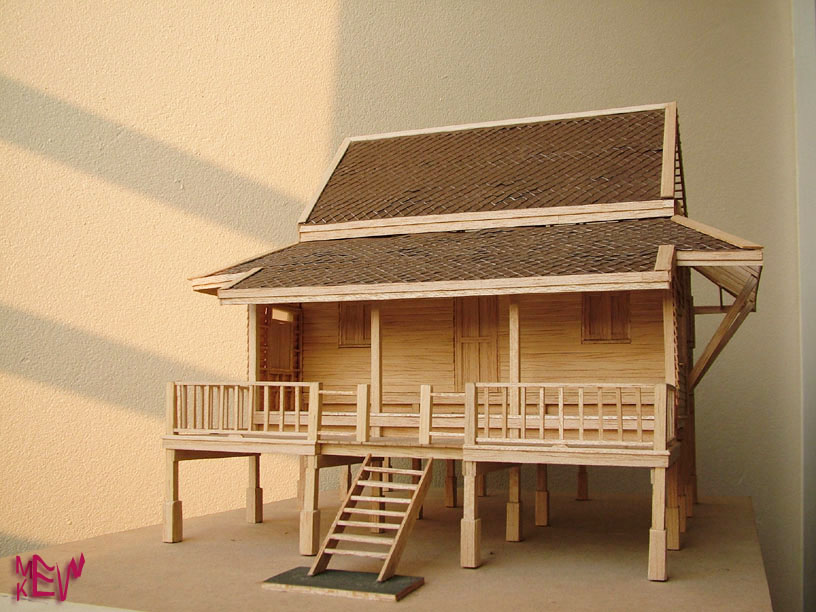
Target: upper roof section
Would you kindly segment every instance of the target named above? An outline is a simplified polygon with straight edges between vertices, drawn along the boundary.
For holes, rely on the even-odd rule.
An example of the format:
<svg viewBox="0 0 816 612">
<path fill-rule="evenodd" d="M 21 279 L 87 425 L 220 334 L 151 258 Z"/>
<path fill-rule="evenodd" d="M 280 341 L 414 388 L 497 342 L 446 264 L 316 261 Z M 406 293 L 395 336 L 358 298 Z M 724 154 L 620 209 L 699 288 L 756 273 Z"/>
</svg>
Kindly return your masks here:
<svg viewBox="0 0 816 612">
<path fill-rule="evenodd" d="M 640 107 L 440 128 L 352 138 L 343 143 L 323 189 L 301 219 L 302 234 L 311 232 L 315 239 L 331 237 L 317 232 L 330 226 L 355 228 L 406 223 L 416 223 L 417 218 L 463 217 L 475 213 L 482 219 L 494 213 L 505 218 L 513 211 L 549 210 L 557 208 L 652 202 L 674 197 L 676 106 L 672 103 Z"/>
</svg>

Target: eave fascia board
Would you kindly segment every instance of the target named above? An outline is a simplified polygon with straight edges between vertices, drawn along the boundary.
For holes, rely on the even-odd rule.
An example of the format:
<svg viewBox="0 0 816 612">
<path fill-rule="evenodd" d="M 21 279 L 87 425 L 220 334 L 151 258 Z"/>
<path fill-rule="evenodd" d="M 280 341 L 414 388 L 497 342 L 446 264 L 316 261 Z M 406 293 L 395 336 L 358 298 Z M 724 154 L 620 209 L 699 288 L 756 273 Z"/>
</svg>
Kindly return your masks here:
<svg viewBox="0 0 816 612">
<path fill-rule="evenodd" d="M 574 275 L 458 281 L 442 281 L 415 283 L 398 283 L 264 289 L 220 289 L 217 294 L 222 304 L 264 304 L 403 299 L 435 297 L 445 297 L 534 293 L 559 293 L 593 291 L 645 290 L 670 288 L 671 271 L 650 272 Z"/>
</svg>

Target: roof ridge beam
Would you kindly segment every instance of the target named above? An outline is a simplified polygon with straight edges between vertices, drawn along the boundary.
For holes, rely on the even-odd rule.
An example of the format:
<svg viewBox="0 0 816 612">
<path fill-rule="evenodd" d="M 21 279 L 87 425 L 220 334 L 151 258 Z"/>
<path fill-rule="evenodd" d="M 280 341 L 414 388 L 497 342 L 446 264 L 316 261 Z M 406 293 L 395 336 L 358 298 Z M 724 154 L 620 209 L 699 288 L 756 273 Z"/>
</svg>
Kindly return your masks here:
<svg viewBox="0 0 816 612">
<path fill-rule="evenodd" d="M 674 216 L 675 205 L 673 200 L 649 200 L 651 201 L 606 203 L 597 204 L 489 211 L 403 217 L 394 217 L 338 223 L 308 225 L 301 223 L 299 227 L 300 242 L 362 237 L 499 228 L 550 225 L 665 217 Z"/>
</svg>

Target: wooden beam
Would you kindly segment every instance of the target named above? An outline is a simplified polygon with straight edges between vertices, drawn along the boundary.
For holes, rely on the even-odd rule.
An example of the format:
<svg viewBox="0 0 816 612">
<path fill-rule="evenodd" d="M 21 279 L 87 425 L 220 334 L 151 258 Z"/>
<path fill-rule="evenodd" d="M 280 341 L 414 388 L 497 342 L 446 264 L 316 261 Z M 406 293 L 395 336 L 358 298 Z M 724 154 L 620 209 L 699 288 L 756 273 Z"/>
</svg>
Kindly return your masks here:
<svg viewBox="0 0 816 612">
<path fill-rule="evenodd" d="M 683 267 L 710 266 L 763 266 L 762 250 L 721 251 L 704 251 L 682 250 L 677 252 L 676 257 L 677 265 Z"/>
<path fill-rule="evenodd" d="M 695 364 L 689 376 L 688 385 L 692 391 L 699 382 L 752 309 L 758 280 L 752 276 L 746 283 L 743 289 L 729 309 L 698 360 Z"/>
<path fill-rule="evenodd" d="M 524 227 L 635 219 L 670 217 L 674 214 L 674 201 L 652 200 L 650 201 L 608 203 L 540 208 L 432 215 L 423 215 L 326 224 L 299 226 L 299 238 L 301 242 L 406 234 L 471 230 L 502 227 Z"/>
<path fill-rule="evenodd" d="M 659 245 L 654 270 L 657 271 L 670 271 L 673 269 L 675 258 L 675 245 Z"/>
<path fill-rule="evenodd" d="M 382 349 L 381 326 L 381 310 L 379 305 L 372 305 L 370 312 L 370 325 L 371 329 L 370 338 L 370 374 L 371 396 L 371 413 L 376 414 L 382 412 Z M 375 431 L 375 435 L 379 436 L 379 431 Z"/>
<path fill-rule="evenodd" d="M 554 293 L 592 291 L 616 291 L 665 289 L 669 287 L 670 275 L 667 271 L 657 271 L 617 273 L 493 279 L 458 281 L 441 281 L 414 283 L 386 283 L 367 285 L 344 285 L 277 288 L 219 290 L 218 295 L 222 304 L 292 303 L 403 299 L 415 298 L 538 293 Z"/>
<path fill-rule="evenodd" d="M 677 107 L 676 102 L 671 102 L 666 105 L 665 110 L 662 162 L 661 185 L 661 198 L 674 198 L 675 188 L 675 167 L 677 135 Z"/>
<path fill-rule="evenodd" d="M 747 240 L 684 216 L 676 215 L 672 217 L 672 221 L 689 228 L 731 244 L 741 249 L 762 249 L 761 245 Z"/>
</svg>

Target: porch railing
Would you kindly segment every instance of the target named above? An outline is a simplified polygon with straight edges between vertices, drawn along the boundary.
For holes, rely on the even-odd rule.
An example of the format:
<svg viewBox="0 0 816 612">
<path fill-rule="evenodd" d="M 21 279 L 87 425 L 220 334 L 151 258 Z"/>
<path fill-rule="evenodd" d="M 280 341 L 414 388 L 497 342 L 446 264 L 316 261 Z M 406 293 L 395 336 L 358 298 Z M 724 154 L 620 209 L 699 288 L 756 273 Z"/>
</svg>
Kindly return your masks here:
<svg viewBox="0 0 816 612">
<path fill-rule="evenodd" d="M 421 385 L 416 400 L 407 411 L 371 413 L 370 385 L 360 384 L 353 390 L 324 389 L 318 382 L 272 382 L 204 383 L 176 382 L 167 384 L 167 430 L 169 434 L 190 435 L 219 434 L 328 442 L 332 441 L 366 443 L 375 438 L 393 438 L 395 444 L 535 445 L 548 446 L 619 446 L 664 450 L 675 435 L 674 387 L 666 384 L 651 385 L 640 384 L 468 383 L 464 392 L 437 391 L 430 385 Z"/>
</svg>

